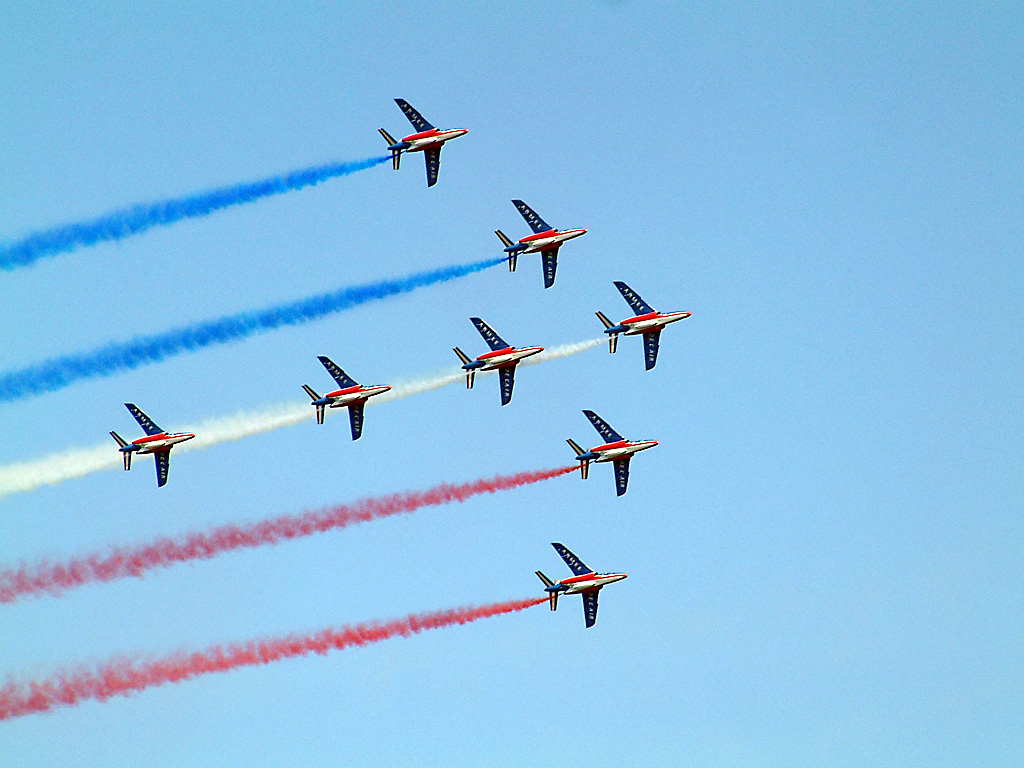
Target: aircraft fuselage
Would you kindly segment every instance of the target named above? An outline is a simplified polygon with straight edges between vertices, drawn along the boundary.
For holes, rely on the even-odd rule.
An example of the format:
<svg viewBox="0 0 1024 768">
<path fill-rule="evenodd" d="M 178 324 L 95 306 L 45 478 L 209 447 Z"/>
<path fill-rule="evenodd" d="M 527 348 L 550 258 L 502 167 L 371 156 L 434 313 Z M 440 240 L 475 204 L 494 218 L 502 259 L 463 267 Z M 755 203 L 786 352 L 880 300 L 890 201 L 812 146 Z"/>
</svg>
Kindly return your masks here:
<svg viewBox="0 0 1024 768">
<path fill-rule="evenodd" d="M 446 141 L 463 136 L 468 133 L 468 129 L 458 129 L 442 130 L 433 129 L 426 131 L 409 135 L 401 140 L 409 145 L 404 151 L 409 152 L 413 152 L 422 151 L 443 145 Z"/>
<path fill-rule="evenodd" d="M 475 361 L 484 364 L 478 369 L 484 371 L 497 369 L 516 364 L 520 361 L 543 351 L 545 347 L 518 348 L 509 347 L 501 350 L 496 350 L 479 356 Z"/>
<path fill-rule="evenodd" d="M 628 574 L 622 573 L 613 573 L 601 574 L 591 573 L 562 579 L 557 584 L 565 587 L 564 594 L 574 594 L 598 590 L 607 584 L 613 583 L 627 578 Z"/>
<path fill-rule="evenodd" d="M 159 433 L 161 434 L 152 435 L 139 438 L 131 443 L 134 451 L 140 454 L 148 454 L 168 450 L 175 445 L 189 440 L 194 438 L 196 434 L 190 433 Z"/>
<path fill-rule="evenodd" d="M 660 313 L 654 312 L 629 318 L 620 322 L 619 326 L 625 326 L 624 335 L 637 335 L 659 329 L 671 323 L 690 317 L 691 312 Z"/>
<path fill-rule="evenodd" d="M 345 407 L 358 402 L 364 401 L 371 397 L 382 394 L 390 390 L 391 386 L 371 386 L 367 387 L 359 386 L 355 386 L 328 393 L 324 395 L 324 399 L 331 400 L 328 407 L 333 408 Z"/>
<path fill-rule="evenodd" d="M 611 443 L 595 447 L 589 450 L 591 454 L 596 454 L 596 458 L 590 459 L 599 463 L 613 461 L 629 457 L 634 454 L 658 445 L 658 441 L 632 441 L 622 440 Z"/>
<path fill-rule="evenodd" d="M 551 249 L 559 246 L 563 243 L 587 233 L 587 229 L 578 229 L 563 231 L 553 229 L 545 232 L 537 233 L 522 238 L 519 243 L 528 247 L 522 253 L 533 253 Z"/>
</svg>

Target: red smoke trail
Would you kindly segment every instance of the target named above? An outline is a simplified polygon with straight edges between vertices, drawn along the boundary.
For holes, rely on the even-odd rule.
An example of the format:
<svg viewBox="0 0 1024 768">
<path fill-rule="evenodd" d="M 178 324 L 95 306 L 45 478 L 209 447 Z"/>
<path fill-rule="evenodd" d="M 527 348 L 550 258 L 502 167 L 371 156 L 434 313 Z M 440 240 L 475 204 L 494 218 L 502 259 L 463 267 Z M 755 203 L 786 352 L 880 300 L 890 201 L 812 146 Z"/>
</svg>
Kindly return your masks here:
<svg viewBox="0 0 1024 768">
<path fill-rule="evenodd" d="M 208 559 L 232 550 L 276 544 L 284 540 L 299 538 L 402 513 L 410 513 L 424 507 L 464 501 L 476 495 L 507 490 L 557 477 L 577 470 L 575 466 L 549 470 L 524 472 L 457 484 L 444 484 L 422 491 L 410 491 L 294 515 L 287 515 L 249 524 L 220 526 L 205 532 L 188 533 L 176 538 L 160 538 L 146 545 L 118 547 L 106 554 L 100 553 L 74 558 L 60 564 L 45 562 L 0 570 L 0 603 L 12 603 L 24 596 L 45 593 L 55 595 L 94 582 L 107 582 L 128 577 L 142 577 L 149 570 L 195 560 Z"/>
<path fill-rule="evenodd" d="M 9 682 L 0 689 L 0 721 L 47 711 L 59 706 L 74 706 L 85 700 L 94 699 L 102 701 L 116 695 L 126 696 L 150 687 L 179 682 L 212 673 L 225 672 L 242 667 L 263 665 L 283 659 L 374 643 L 399 635 L 406 636 L 424 631 L 469 623 L 480 619 L 518 611 L 546 602 L 547 597 L 542 597 L 412 615 L 382 623 L 369 623 L 323 630 L 311 635 L 294 635 L 278 638 L 265 638 L 227 646 L 215 645 L 203 651 L 179 652 L 163 658 L 149 661 L 119 659 L 102 663 L 94 668 L 62 671 L 43 681 Z"/>
</svg>

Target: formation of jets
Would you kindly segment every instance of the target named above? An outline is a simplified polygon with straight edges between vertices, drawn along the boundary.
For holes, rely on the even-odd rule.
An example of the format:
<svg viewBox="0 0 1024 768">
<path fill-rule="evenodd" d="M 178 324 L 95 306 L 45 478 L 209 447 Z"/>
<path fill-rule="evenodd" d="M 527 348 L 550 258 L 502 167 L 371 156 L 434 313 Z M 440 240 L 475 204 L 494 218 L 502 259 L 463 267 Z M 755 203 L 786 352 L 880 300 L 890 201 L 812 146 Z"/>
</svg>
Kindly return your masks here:
<svg viewBox="0 0 1024 768">
<path fill-rule="evenodd" d="M 514 242 L 499 229 L 495 231 L 507 255 L 510 271 L 515 271 L 520 254 L 540 253 L 545 289 L 554 285 L 559 250 L 564 243 L 588 233 L 586 229 L 559 230 L 550 226 L 522 199 L 511 200 L 532 233 Z M 643 335 L 646 371 L 655 368 L 663 327 L 691 316 L 689 312 L 658 313 L 624 282 L 615 281 L 615 285 L 635 314 L 614 325 L 601 311 L 595 312 L 609 338 L 609 351 L 615 354 L 619 335 Z M 502 407 L 511 403 L 516 366 L 526 358 L 541 353 L 545 347 L 515 347 L 508 344 L 481 318 L 472 316 L 471 321 L 490 349 L 473 360 L 458 347 L 453 348 L 466 374 L 467 388 L 472 389 L 477 372 L 498 371 Z M 384 128 L 378 129 L 388 145 L 394 169 L 399 170 L 402 153 L 422 152 L 425 158 L 428 188 L 437 184 L 442 145 L 467 133 L 465 128 L 438 130 L 404 99 L 394 99 L 416 132 L 396 141 Z M 626 494 L 631 456 L 659 444 L 655 440 L 627 441 L 592 410 L 582 411 L 605 442 L 586 451 L 571 439 L 566 440 L 576 454 L 582 479 L 588 479 L 590 463 L 613 462 L 617 497 Z M 362 434 L 365 404 L 369 399 L 390 391 L 387 385 L 361 386 L 327 356 L 317 357 L 340 388 L 320 395 L 308 385 L 302 385 L 315 410 L 317 423 L 323 425 L 327 408 L 348 408 L 352 440 L 358 440 Z M 552 545 L 574 574 L 556 582 L 536 570 L 554 612 L 560 594 L 581 594 L 587 628 L 596 622 L 599 591 L 606 585 L 627 578 L 625 573 L 596 573 L 559 542 Z M 167 483 L 171 447 L 196 437 L 194 433 L 169 433 L 161 429 L 133 403 L 124 404 L 146 434 L 130 443 L 111 431 L 124 460 L 124 470 L 130 470 L 133 453 L 154 455 L 159 488 Z"/>
</svg>

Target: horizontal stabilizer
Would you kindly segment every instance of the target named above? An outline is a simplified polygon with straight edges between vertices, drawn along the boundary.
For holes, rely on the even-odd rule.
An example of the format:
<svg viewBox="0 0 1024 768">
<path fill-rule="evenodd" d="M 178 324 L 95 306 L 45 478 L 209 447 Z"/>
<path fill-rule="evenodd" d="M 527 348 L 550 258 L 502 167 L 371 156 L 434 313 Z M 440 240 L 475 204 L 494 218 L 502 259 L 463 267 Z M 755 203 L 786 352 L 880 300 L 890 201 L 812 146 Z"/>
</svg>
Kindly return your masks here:
<svg viewBox="0 0 1024 768">
<path fill-rule="evenodd" d="M 465 366 L 471 363 L 470 359 L 460 348 L 456 347 L 453 350 Z"/>
<path fill-rule="evenodd" d="M 544 584 L 546 588 L 553 586 L 553 581 L 547 577 L 543 573 L 539 571 L 535 571 L 536 574 Z"/>
<path fill-rule="evenodd" d="M 606 329 L 612 328 L 614 324 L 601 312 L 597 311 L 595 314 L 602 323 Z"/>
<path fill-rule="evenodd" d="M 307 394 L 311 399 L 311 400 L 315 401 L 320 399 L 320 395 L 309 386 L 304 384 L 303 383 L 302 387 Z"/>
<path fill-rule="evenodd" d="M 500 230 L 495 230 L 495 233 L 499 238 L 505 247 L 508 248 L 513 246 L 513 242 Z"/>
<path fill-rule="evenodd" d="M 586 452 L 575 442 L 571 439 L 567 439 L 567 443 L 572 447 L 575 452 L 577 456 L 581 455 Z"/>
<path fill-rule="evenodd" d="M 123 448 L 129 444 L 115 432 L 111 430 L 110 434 L 120 447 Z"/>
</svg>

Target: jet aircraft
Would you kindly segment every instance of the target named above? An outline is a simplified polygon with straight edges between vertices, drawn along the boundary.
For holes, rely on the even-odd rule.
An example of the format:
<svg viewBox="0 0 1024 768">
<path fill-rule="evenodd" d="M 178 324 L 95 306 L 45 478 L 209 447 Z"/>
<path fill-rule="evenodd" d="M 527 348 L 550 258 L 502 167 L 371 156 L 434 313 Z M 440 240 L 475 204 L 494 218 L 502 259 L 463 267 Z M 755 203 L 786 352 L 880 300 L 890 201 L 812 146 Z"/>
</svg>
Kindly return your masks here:
<svg viewBox="0 0 1024 768">
<path fill-rule="evenodd" d="M 627 578 L 627 573 L 597 573 L 586 565 L 576 556 L 560 543 L 552 543 L 552 545 L 572 571 L 574 576 L 554 582 L 538 570 L 536 574 L 544 584 L 549 597 L 551 611 L 557 610 L 558 597 L 560 593 L 582 595 L 586 627 L 591 628 L 596 622 L 598 607 L 598 593 L 604 586 Z"/>
<path fill-rule="evenodd" d="M 504 245 L 504 251 L 509 254 L 509 271 L 515 271 L 519 254 L 540 252 L 542 257 L 545 288 L 550 288 L 554 283 L 559 249 L 564 242 L 588 233 L 586 229 L 577 229 L 561 231 L 551 227 L 521 200 L 511 200 L 534 233 L 514 243 L 500 230 L 494 231 Z"/>
<path fill-rule="evenodd" d="M 398 171 L 402 152 L 423 152 L 425 158 L 428 188 L 437 183 L 441 150 L 444 143 L 450 140 L 464 135 L 469 131 L 461 129 L 438 130 L 421 116 L 419 112 L 403 99 L 394 99 L 412 125 L 416 132 L 397 141 L 383 128 L 378 130 L 388 144 L 388 150 L 392 153 L 393 168 Z"/>
<path fill-rule="evenodd" d="M 609 335 L 609 347 L 611 354 L 616 352 L 618 334 L 631 335 L 642 334 L 644 339 L 646 371 L 655 368 L 658 353 L 661 331 L 666 325 L 691 316 L 691 312 L 658 313 L 627 285 L 621 281 L 614 281 L 615 286 L 637 315 L 614 324 L 600 311 L 595 313 L 605 327 L 605 333 Z"/>
<path fill-rule="evenodd" d="M 498 336 L 484 321 L 477 317 L 472 317 L 471 320 L 491 350 L 472 361 L 456 346 L 454 351 L 463 363 L 462 368 L 467 371 L 467 388 L 472 389 L 477 371 L 497 370 L 499 374 L 502 406 L 507 405 L 512 398 L 515 368 L 521 360 L 543 351 L 544 347 L 515 348 L 509 345 Z"/>
<path fill-rule="evenodd" d="M 627 441 L 593 411 L 585 410 L 583 412 L 591 422 L 600 435 L 608 442 L 586 451 L 571 439 L 566 440 L 576 453 L 576 459 L 581 462 L 581 475 L 584 480 L 588 478 L 590 462 L 614 462 L 617 497 L 626 493 L 629 473 L 629 463 L 633 454 L 658 445 L 658 441 Z"/>
<path fill-rule="evenodd" d="M 325 408 L 348 407 L 349 411 L 352 439 L 358 441 L 362 432 L 365 403 L 369 398 L 389 391 L 392 387 L 377 385 L 364 387 L 360 385 L 325 355 L 317 357 L 341 388 L 321 396 L 305 383 L 302 387 L 311 398 L 312 404 L 316 409 L 317 424 L 324 424 Z"/>
<path fill-rule="evenodd" d="M 194 433 L 168 433 L 155 424 L 151 419 L 134 404 L 125 402 L 126 407 L 145 432 L 145 436 L 128 443 L 115 432 L 111 430 L 110 434 L 117 443 L 123 455 L 124 467 L 126 471 L 130 470 L 132 453 L 154 454 L 158 487 L 164 486 L 167 482 L 169 467 L 169 454 L 172 446 L 195 438 Z"/>
</svg>

